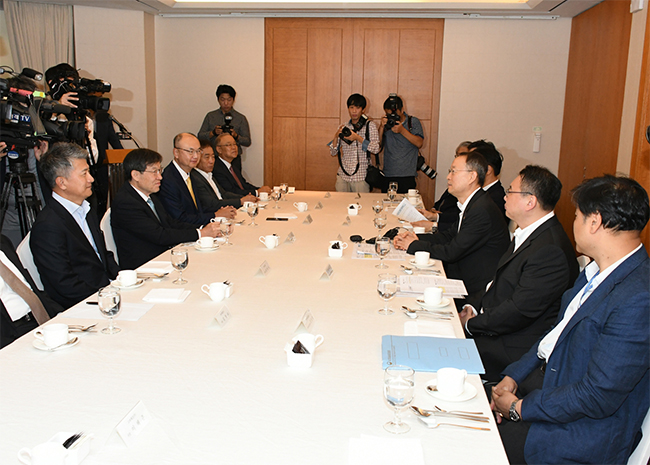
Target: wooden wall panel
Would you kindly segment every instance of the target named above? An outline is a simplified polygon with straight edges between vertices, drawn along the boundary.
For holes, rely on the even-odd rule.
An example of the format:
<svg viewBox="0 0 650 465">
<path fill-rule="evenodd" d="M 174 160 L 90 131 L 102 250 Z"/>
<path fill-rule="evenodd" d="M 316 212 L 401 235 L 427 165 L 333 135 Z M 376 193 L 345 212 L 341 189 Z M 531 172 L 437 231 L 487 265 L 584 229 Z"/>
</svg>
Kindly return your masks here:
<svg viewBox="0 0 650 465">
<path fill-rule="evenodd" d="M 343 29 L 308 29 L 308 40 L 307 93 L 307 117 L 333 117 L 338 118 L 341 112 L 340 108 L 342 59 L 343 49 Z"/>
<path fill-rule="evenodd" d="M 273 75 L 272 79 L 273 111 L 273 116 L 297 117 L 306 115 L 307 85 L 305 78 L 307 67 L 307 29 L 276 28 L 274 32 L 273 45 Z"/>
<path fill-rule="evenodd" d="M 368 28 L 360 31 L 363 45 L 363 60 L 359 63 L 363 71 L 362 89 L 359 89 L 367 99 L 372 102 L 372 116 L 378 118 L 384 115 L 383 103 L 390 93 L 398 92 L 399 50 L 399 29 L 374 29 Z"/>
<path fill-rule="evenodd" d="M 317 190 L 333 190 L 333 186 L 338 168 L 338 157 L 331 157 L 327 142 L 331 141 L 336 128 L 340 123 L 338 118 L 325 119 L 323 118 L 308 118 L 306 125 L 306 145 L 305 168 L 306 177 L 309 181 L 310 189 Z"/>
<path fill-rule="evenodd" d="M 408 111 L 419 118 L 429 120 L 431 119 L 433 94 L 435 53 L 436 31 L 429 29 L 410 29 L 401 31 L 400 38 L 399 70 L 398 93 L 408 105 Z M 430 44 L 431 48 L 423 50 L 418 46 L 423 43 Z"/>
<path fill-rule="evenodd" d="M 305 134 L 305 118 L 289 118 L 275 117 L 273 120 L 273 137 L 274 141 L 272 158 L 273 162 L 273 178 L 264 184 L 272 186 L 285 182 L 299 189 L 305 189 Z"/>
</svg>

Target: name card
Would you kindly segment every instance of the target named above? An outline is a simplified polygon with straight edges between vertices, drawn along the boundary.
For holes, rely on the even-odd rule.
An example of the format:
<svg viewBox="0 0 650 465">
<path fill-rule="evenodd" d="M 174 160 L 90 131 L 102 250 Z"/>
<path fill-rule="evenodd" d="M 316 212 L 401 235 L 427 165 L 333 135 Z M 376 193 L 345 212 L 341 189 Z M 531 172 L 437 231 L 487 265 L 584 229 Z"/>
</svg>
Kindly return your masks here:
<svg viewBox="0 0 650 465">
<path fill-rule="evenodd" d="M 323 273 L 320 278 L 320 280 L 330 280 L 333 273 L 333 269 L 331 265 L 328 265 L 326 269 Z"/>
<path fill-rule="evenodd" d="M 293 232 L 290 232 L 284 242 L 285 243 L 290 243 L 290 244 L 295 242 L 296 241 L 296 237 Z"/>
<path fill-rule="evenodd" d="M 303 328 L 308 332 L 310 332 L 315 320 L 310 310 L 306 310 L 301 319 L 295 331 L 299 331 L 302 327 Z"/>
<path fill-rule="evenodd" d="M 339 241 L 343 241 L 343 239 L 340 233 L 337 237 L 338 242 Z"/>
<path fill-rule="evenodd" d="M 229 311 L 228 307 L 224 305 L 222 309 L 219 311 L 215 317 L 215 319 L 219 326 L 222 328 L 224 327 L 231 317 L 231 313 Z"/>
<path fill-rule="evenodd" d="M 326 195 L 325 193 L 324 198 L 330 198 L 331 196 L 330 192 L 326 192 Z"/>
<path fill-rule="evenodd" d="M 151 420 L 151 414 L 140 400 L 135 406 L 119 423 L 116 428 L 117 433 L 128 447 L 130 447 L 134 444 L 137 437 L 144 429 Z"/>
<path fill-rule="evenodd" d="M 314 221 L 309 213 L 303 222 L 303 224 L 310 224 Z"/>
<path fill-rule="evenodd" d="M 344 226 L 349 226 L 351 221 L 349 216 L 346 216 L 345 221 L 341 224 Z"/>
<path fill-rule="evenodd" d="M 356 199 L 360 199 L 361 197 L 360 193 L 357 192 L 355 199 L 356 197 Z"/>
<path fill-rule="evenodd" d="M 255 276 L 260 276 L 265 277 L 268 273 L 270 271 L 270 267 L 267 261 L 265 260 L 260 266 Z"/>
<path fill-rule="evenodd" d="M 322 203 L 320 201 L 316 204 L 315 209 L 322 209 L 323 207 Z"/>
</svg>

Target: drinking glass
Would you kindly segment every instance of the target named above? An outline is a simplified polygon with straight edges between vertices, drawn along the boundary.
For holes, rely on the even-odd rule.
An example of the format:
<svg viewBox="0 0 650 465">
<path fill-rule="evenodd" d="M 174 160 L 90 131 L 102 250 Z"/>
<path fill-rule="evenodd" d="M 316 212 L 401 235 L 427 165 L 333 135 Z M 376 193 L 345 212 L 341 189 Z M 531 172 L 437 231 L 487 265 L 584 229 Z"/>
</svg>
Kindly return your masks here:
<svg viewBox="0 0 650 465">
<path fill-rule="evenodd" d="M 380 262 L 377 266 L 376 264 L 374 268 L 385 269 L 389 267 L 385 264 L 383 262 L 384 257 L 388 254 L 391 248 L 390 239 L 386 237 L 377 237 L 375 240 L 375 249 L 376 253 L 380 256 Z"/>
<path fill-rule="evenodd" d="M 275 201 L 275 206 L 272 208 L 276 209 L 279 209 L 278 202 L 282 197 L 282 192 L 279 190 L 274 190 L 271 194 L 271 198 Z"/>
<path fill-rule="evenodd" d="M 380 274 L 378 279 L 377 290 L 379 294 L 384 300 L 385 304 L 383 308 L 379 310 L 379 314 L 388 315 L 393 313 L 392 309 L 388 307 L 388 302 L 397 292 L 398 287 L 397 280 L 397 276 L 393 274 Z"/>
<path fill-rule="evenodd" d="M 372 208 L 376 215 L 382 212 L 384 208 L 383 200 L 378 200 L 373 203 Z"/>
<path fill-rule="evenodd" d="M 232 245 L 229 240 L 229 236 L 231 235 L 233 227 L 232 221 L 230 220 L 225 220 L 227 221 L 222 221 L 219 226 L 222 235 L 226 237 L 226 241 L 225 245 Z"/>
<path fill-rule="evenodd" d="M 397 193 L 396 188 L 390 186 L 387 192 L 389 198 L 391 206 L 393 202 Z M 390 183 L 393 184 L 395 183 Z"/>
<path fill-rule="evenodd" d="M 410 426 L 400 420 L 400 411 L 411 404 L 414 396 L 414 370 L 409 367 L 401 365 L 396 365 L 386 368 L 384 376 L 384 396 L 387 401 L 394 409 L 394 419 L 388 422 L 384 425 L 384 429 L 389 432 L 395 434 L 400 434 L 410 431 Z"/>
<path fill-rule="evenodd" d="M 187 249 L 183 247 L 177 247 L 171 250 L 171 262 L 173 267 L 178 270 L 180 274 L 178 279 L 172 282 L 177 285 L 188 283 L 188 281 L 182 278 L 182 273 L 185 268 L 187 268 L 189 262 L 189 258 Z"/>
<path fill-rule="evenodd" d="M 99 289 L 98 296 L 98 306 L 102 314 L 109 319 L 109 326 L 102 329 L 101 332 L 105 334 L 114 334 L 118 333 L 122 330 L 114 325 L 113 317 L 119 313 L 121 308 L 121 297 L 119 289 L 109 286 Z"/>
<path fill-rule="evenodd" d="M 283 200 L 286 201 L 286 196 L 288 192 L 288 184 L 286 183 L 281 183 L 280 186 L 280 192 L 281 190 Z"/>
<path fill-rule="evenodd" d="M 250 224 L 248 225 L 255 227 L 259 225 L 255 223 L 255 217 L 258 215 L 259 211 L 259 205 L 256 203 L 252 203 L 248 205 L 247 212 L 248 214 L 251 218 L 252 219 Z"/>
<path fill-rule="evenodd" d="M 389 190 L 393 190 L 397 192 L 398 188 L 398 183 L 396 182 L 393 182 L 389 183 Z"/>
<path fill-rule="evenodd" d="M 387 216 L 384 214 L 380 214 L 375 217 L 373 221 L 374 225 L 378 230 L 378 233 L 380 233 L 382 229 L 386 226 L 387 222 Z"/>
</svg>

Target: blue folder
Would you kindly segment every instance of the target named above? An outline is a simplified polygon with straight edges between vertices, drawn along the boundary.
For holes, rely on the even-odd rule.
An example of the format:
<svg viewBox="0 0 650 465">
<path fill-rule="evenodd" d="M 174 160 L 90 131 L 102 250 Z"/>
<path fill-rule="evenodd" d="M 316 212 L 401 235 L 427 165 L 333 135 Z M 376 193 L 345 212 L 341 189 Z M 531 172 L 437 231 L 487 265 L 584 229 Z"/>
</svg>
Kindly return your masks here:
<svg viewBox="0 0 650 465">
<path fill-rule="evenodd" d="M 407 365 L 416 371 L 435 372 L 442 367 L 452 367 L 465 370 L 470 374 L 483 374 L 485 371 L 477 349 L 474 340 L 468 339 L 443 338 L 423 336 L 398 336 L 384 335 L 382 339 L 382 353 L 383 369 L 395 365 Z"/>
</svg>

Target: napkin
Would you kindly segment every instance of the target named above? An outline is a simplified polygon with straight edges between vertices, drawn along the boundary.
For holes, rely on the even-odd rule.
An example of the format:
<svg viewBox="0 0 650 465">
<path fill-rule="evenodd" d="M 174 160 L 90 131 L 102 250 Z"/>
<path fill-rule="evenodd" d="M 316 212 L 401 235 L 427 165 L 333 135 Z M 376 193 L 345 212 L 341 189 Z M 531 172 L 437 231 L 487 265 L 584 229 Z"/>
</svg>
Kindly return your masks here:
<svg viewBox="0 0 650 465">
<path fill-rule="evenodd" d="M 147 302 L 158 303 L 178 303 L 182 302 L 190 295 L 191 291 L 187 290 L 187 291 L 183 288 L 174 289 L 168 288 L 160 288 L 156 289 L 153 289 L 142 299 Z"/>
<path fill-rule="evenodd" d="M 350 438 L 349 445 L 348 465 L 392 465 L 396 464 L 425 465 L 421 440 L 417 438 L 397 438 L 377 437 L 362 435 L 361 438 Z"/>
<path fill-rule="evenodd" d="M 276 218 L 297 219 L 297 216 L 295 214 L 285 213 L 279 213 L 274 215 L 275 219 Z"/>
<path fill-rule="evenodd" d="M 404 323 L 404 336 L 430 336 L 450 338 L 455 338 L 456 336 L 451 322 L 443 321 L 409 321 Z"/>
<path fill-rule="evenodd" d="M 172 272 L 174 269 L 170 261 L 151 261 L 146 264 L 138 268 L 136 271 L 140 273 L 153 273 L 157 274 L 168 273 Z"/>
<path fill-rule="evenodd" d="M 122 302 L 120 313 L 113 320 L 126 321 L 137 321 L 151 309 L 154 305 L 144 304 L 128 303 Z M 83 301 L 64 312 L 62 316 L 67 318 L 88 319 L 103 319 L 97 305 L 88 305 Z"/>
</svg>

